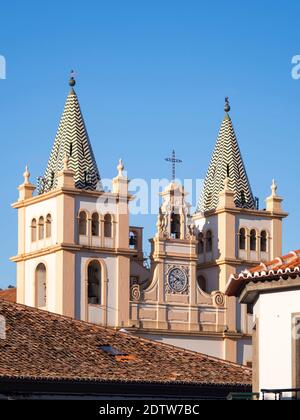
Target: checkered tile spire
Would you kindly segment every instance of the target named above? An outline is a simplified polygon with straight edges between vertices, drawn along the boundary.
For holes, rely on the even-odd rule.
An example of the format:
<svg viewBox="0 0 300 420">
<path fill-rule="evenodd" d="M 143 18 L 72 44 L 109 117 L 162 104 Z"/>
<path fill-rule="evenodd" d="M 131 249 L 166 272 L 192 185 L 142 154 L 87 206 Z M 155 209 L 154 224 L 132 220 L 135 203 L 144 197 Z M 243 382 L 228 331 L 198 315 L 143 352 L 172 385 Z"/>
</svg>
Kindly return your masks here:
<svg viewBox="0 0 300 420">
<path fill-rule="evenodd" d="M 256 207 L 250 184 L 248 178 L 232 123 L 231 119 L 228 113 L 230 109 L 228 100 L 226 97 L 225 116 L 222 123 L 205 180 L 203 190 L 198 204 L 197 211 L 202 212 L 216 209 L 219 202 L 219 194 L 224 188 L 224 184 L 225 178 L 229 177 L 229 189 L 235 192 L 234 200 L 236 207 L 240 208 L 255 209 Z"/>
<path fill-rule="evenodd" d="M 40 192 L 46 192 L 56 188 L 57 184 L 57 176 L 59 171 L 63 170 L 64 164 L 64 159 L 66 155 L 69 157 L 68 165 L 68 169 L 73 170 L 75 183 L 76 188 L 93 190 L 97 189 L 101 189 L 101 183 L 100 176 L 95 159 L 83 118 L 77 96 L 73 88 L 75 82 L 72 77 L 70 83 L 71 89 L 67 98 L 56 136 L 43 180 L 43 190 Z"/>
</svg>

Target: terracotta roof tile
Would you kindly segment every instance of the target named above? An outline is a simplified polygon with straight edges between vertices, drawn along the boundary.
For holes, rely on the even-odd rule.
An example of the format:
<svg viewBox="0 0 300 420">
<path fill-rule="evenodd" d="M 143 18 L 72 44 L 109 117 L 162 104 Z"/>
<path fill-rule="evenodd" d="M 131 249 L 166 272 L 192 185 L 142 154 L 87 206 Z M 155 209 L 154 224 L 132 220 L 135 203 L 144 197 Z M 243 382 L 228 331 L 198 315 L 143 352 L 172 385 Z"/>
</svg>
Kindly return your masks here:
<svg viewBox="0 0 300 420">
<path fill-rule="evenodd" d="M 1 290 L 0 291 L 0 299 L 3 299 L 12 302 L 16 302 L 16 288 L 7 288 L 9 289 Z"/>
<path fill-rule="evenodd" d="M 6 319 L 6 339 L 0 339 L 0 377 L 15 377 L 79 380 L 174 383 L 178 382 L 196 384 L 228 384 L 245 385 L 251 384 L 251 369 L 205 355 L 173 347 L 136 336 L 132 334 L 98 326 L 25 306 L 0 300 L 0 314 Z M 119 351 L 119 356 L 114 356 L 102 350 L 100 346 L 111 346 Z"/>
<path fill-rule="evenodd" d="M 300 250 L 296 250 L 291 252 L 285 256 L 279 257 L 269 262 L 263 263 L 253 268 L 245 270 L 242 273 L 231 276 L 227 285 L 226 294 L 230 296 L 234 295 L 236 296 L 241 290 L 245 284 L 255 279 L 259 279 L 261 281 L 265 281 L 276 278 L 285 275 L 296 274 L 296 275 L 300 274 Z"/>
</svg>

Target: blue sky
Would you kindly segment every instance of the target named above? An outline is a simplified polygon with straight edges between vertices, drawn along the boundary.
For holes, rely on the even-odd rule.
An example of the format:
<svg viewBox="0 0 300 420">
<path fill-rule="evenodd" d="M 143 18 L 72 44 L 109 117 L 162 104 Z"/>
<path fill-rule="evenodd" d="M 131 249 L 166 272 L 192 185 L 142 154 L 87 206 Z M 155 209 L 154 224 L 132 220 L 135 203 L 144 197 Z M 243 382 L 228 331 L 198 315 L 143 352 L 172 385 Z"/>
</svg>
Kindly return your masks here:
<svg viewBox="0 0 300 420">
<path fill-rule="evenodd" d="M 262 201 L 269 194 L 271 181 L 274 176 L 279 184 L 279 193 L 285 198 L 284 207 L 291 214 L 284 225 L 284 251 L 299 248 L 300 212 L 299 208 L 297 167 L 300 148 L 299 130 L 300 94 L 300 82 L 291 78 L 292 57 L 300 52 L 299 29 L 300 4 L 296 1 L 254 1 L 146 0 L 140 1 L 102 0 L 69 2 L 53 0 L 49 2 L 24 1 L 6 2 L 1 5 L 0 26 L 0 55 L 5 56 L 7 64 L 7 80 L 0 80 L 0 139 L 2 150 L 0 158 L 1 181 L 0 185 L 1 207 L 0 230 L 0 288 L 15 282 L 15 267 L 8 259 L 17 252 L 17 214 L 9 205 L 17 198 L 17 187 L 21 182 L 25 164 L 29 163 L 33 180 L 44 171 L 68 90 L 67 80 L 70 69 L 74 68 L 78 74 L 76 89 L 102 177 L 115 176 L 118 157 L 123 158 L 130 177 L 158 178 L 169 176 L 169 168 L 164 159 L 174 147 L 184 162 L 177 170 L 180 178 L 204 178 L 223 114 L 224 96 L 230 96 L 232 109 L 231 114 L 254 193 Z M 132 223 L 144 225 L 146 239 L 154 233 L 156 216 L 137 216 Z"/>
</svg>

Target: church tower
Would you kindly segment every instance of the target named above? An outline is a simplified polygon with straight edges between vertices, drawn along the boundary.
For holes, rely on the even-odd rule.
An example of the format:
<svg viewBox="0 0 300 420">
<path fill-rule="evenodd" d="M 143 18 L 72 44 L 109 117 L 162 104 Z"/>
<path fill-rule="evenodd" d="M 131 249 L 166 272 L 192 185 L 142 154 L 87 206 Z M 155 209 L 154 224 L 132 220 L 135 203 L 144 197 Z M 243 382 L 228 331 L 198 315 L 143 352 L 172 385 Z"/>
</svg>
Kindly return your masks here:
<svg viewBox="0 0 300 420">
<path fill-rule="evenodd" d="M 27 167 L 24 176 L 24 183 L 19 186 L 19 200 L 12 206 L 18 210 L 18 254 L 11 259 L 17 263 L 17 302 L 91 322 L 118 327 L 124 326 L 129 319 L 129 295 L 130 261 L 132 254 L 137 252 L 129 248 L 129 223 L 128 204 L 130 197 L 128 190 L 128 181 L 123 173 L 124 167 L 121 160 L 117 168 L 118 172 L 112 183 L 112 190 L 108 192 L 103 191 L 99 172 L 74 88 L 75 80 L 71 76 L 70 89 L 44 176 L 39 178 L 37 193 L 34 194 L 36 187 L 30 183 L 30 175 Z"/>
<path fill-rule="evenodd" d="M 247 267 L 256 266 L 262 261 L 269 261 L 282 254 L 282 221 L 288 215 L 282 209 L 281 204 L 283 200 L 277 194 L 277 187 L 273 180 L 272 195 L 266 199 L 266 209 L 260 210 L 258 200 L 254 198 L 243 161 L 231 119 L 229 114 L 230 108 L 228 98 L 226 98 L 225 107 L 225 113 L 205 180 L 197 211 L 193 218 L 197 229 L 198 253 L 197 276 L 201 276 L 207 292 L 218 290 L 224 292 L 226 284 L 231 274 L 238 273 Z M 239 331 L 247 333 L 247 318 L 244 307 L 240 308 L 236 305 L 235 298 L 229 298 L 226 303 L 226 323 L 230 331 Z M 229 346 L 229 351 L 236 350 L 236 346 Z M 227 353 L 226 358 L 233 360 Z"/>
</svg>

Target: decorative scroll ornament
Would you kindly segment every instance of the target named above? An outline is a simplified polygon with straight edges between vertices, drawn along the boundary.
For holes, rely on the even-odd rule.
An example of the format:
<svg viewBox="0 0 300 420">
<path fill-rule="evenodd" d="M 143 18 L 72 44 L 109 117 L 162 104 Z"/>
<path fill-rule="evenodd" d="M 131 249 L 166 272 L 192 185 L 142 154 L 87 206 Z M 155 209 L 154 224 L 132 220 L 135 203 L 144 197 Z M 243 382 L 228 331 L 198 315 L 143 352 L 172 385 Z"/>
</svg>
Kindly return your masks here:
<svg viewBox="0 0 300 420">
<path fill-rule="evenodd" d="M 225 303 L 225 295 L 221 292 L 218 291 L 213 293 L 213 301 L 214 305 L 219 307 L 223 307 Z"/>
<path fill-rule="evenodd" d="M 141 297 L 140 286 L 138 284 L 134 284 L 131 288 L 131 300 L 135 302 L 139 301 Z"/>
</svg>

